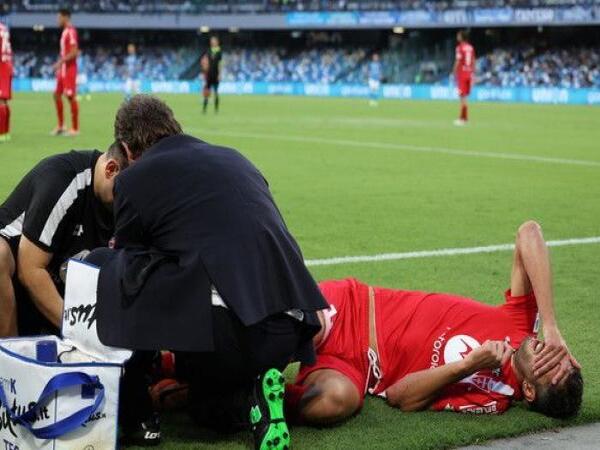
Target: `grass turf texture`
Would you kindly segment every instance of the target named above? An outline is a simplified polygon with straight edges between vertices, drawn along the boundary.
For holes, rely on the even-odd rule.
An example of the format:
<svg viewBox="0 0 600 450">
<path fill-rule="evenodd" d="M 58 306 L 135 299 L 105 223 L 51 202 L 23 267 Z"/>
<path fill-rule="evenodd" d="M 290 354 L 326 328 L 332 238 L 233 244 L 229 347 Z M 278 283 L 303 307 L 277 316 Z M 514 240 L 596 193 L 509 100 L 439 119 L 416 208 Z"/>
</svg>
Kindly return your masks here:
<svg viewBox="0 0 600 450">
<path fill-rule="evenodd" d="M 600 161 L 600 108 L 585 107 L 478 104 L 471 107 L 472 123 L 466 128 L 454 128 L 451 123 L 457 112 L 456 103 L 385 101 L 377 108 L 368 108 L 366 100 L 271 97 L 223 97 L 221 114 L 202 116 L 199 96 L 164 96 L 187 131 L 210 142 L 236 147 L 264 172 L 289 226 L 308 258 L 399 252 L 511 242 L 518 224 L 533 217 L 543 225 L 547 239 L 600 236 L 600 167 L 404 151 L 396 148 L 378 148 L 300 141 L 292 139 L 334 139 L 364 143 L 386 143 Z M 361 414 L 339 427 L 328 429 L 292 428 L 292 444 L 296 449 L 379 448 L 443 448 L 542 429 L 600 420 L 599 360 L 595 352 L 599 338 L 600 244 L 552 249 L 555 277 L 556 308 L 563 333 L 584 368 L 585 398 L 581 416 L 575 421 L 561 422 L 530 413 L 519 405 L 500 417 L 463 416 L 452 413 L 399 413 L 378 399 L 368 398 Z M 392 287 L 461 293 L 494 304 L 502 301 L 502 292 L 508 285 L 511 256 L 509 251 L 489 254 L 316 267 L 312 271 L 318 280 L 354 276 L 370 283 Z M 113 117 L 121 98 L 117 95 L 96 95 L 81 104 L 82 135 L 76 138 L 54 138 L 47 135 L 56 123 L 50 94 L 18 94 L 13 102 L 13 141 L 0 146 L 0 199 L 7 195 L 23 174 L 41 157 L 73 148 L 106 148 L 111 141 Z M 250 446 L 249 433 L 223 438 L 193 427 L 185 416 L 175 416 L 164 420 L 164 449 L 242 449 Z M 252 133 L 278 135 L 277 139 L 249 137 Z"/>
</svg>

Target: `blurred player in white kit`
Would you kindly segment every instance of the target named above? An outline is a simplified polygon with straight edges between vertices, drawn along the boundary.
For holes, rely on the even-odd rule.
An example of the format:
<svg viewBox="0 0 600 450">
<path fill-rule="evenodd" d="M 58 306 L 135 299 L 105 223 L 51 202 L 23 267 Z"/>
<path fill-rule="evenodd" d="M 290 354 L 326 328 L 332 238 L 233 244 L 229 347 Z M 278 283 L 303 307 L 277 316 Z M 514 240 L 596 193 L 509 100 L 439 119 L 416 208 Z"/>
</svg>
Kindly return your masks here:
<svg viewBox="0 0 600 450">
<path fill-rule="evenodd" d="M 125 59 L 126 72 L 125 89 L 125 96 L 127 100 L 133 95 L 139 93 L 139 81 L 136 79 L 138 64 L 136 49 L 135 45 L 131 42 L 127 47 L 127 55 Z"/>
</svg>

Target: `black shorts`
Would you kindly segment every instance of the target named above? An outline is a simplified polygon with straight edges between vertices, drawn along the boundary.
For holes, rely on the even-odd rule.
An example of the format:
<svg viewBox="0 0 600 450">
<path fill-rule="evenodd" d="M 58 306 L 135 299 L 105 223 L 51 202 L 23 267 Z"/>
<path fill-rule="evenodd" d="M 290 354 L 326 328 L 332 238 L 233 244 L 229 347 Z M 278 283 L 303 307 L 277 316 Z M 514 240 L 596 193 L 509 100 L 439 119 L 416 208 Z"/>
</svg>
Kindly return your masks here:
<svg viewBox="0 0 600 450">
<path fill-rule="evenodd" d="M 218 77 L 207 77 L 205 80 L 204 89 L 207 90 L 211 90 L 211 89 L 217 92 L 219 87 L 219 81 Z"/>
<path fill-rule="evenodd" d="M 61 332 L 38 310 L 25 287 L 19 281 L 16 270 L 12 280 L 15 295 L 17 310 L 17 325 L 20 336 L 31 336 L 43 334 L 52 334 L 57 335 Z M 16 265 L 17 264 L 18 252 L 20 237 L 7 238 L 1 235 L 0 239 L 4 239 L 9 245 Z"/>
</svg>

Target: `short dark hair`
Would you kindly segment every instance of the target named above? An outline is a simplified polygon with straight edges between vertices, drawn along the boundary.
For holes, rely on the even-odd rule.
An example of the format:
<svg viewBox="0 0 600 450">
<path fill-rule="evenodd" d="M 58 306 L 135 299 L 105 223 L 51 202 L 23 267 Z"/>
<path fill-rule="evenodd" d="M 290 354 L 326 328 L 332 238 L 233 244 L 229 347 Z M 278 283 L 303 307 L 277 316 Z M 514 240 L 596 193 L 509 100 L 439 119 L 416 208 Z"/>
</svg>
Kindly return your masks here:
<svg viewBox="0 0 600 450">
<path fill-rule="evenodd" d="M 107 148 L 106 154 L 108 158 L 113 159 L 117 161 L 121 170 L 128 168 L 129 162 L 126 153 L 122 146 L 120 142 L 116 141 Z"/>
<path fill-rule="evenodd" d="M 114 125 L 114 139 L 120 143 L 125 143 L 132 155 L 133 159 L 137 159 L 142 153 L 162 139 L 171 136 L 182 134 L 182 127 L 175 118 L 172 110 L 165 102 L 156 97 L 150 95 L 138 94 L 123 103 L 117 112 Z"/>
<path fill-rule="evenodd" d="M 459 30 L 458 33 L 464 41 L 469 41 L 470 35 L 469 31 L 467 30 Z"/>
<path fill-rule="evenodd" d="M 574 369 L 565 381 L 559 385 L 554 385 L 538 387 L 535 400 L 529 404 L 531 409 L 547 416 L 559 419 L 566 419 L 575 416 L 579 413 L 582 401 L 583 389 L 583 379 L 579 369 Z"/>
<path fill-rule="evenodd" d="M 62 16 L 70 18 L 71 17 L 71 13 L 70 9 L 66 8 L 60 8 L 58 12 Z"/>
</svg>

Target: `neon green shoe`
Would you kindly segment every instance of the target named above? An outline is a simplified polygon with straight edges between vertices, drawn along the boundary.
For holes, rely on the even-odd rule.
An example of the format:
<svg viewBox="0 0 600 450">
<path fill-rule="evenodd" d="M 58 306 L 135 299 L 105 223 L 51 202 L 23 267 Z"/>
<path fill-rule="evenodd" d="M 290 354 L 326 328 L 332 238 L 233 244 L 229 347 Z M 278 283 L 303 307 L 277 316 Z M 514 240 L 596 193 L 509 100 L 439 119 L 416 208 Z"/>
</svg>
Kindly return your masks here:
<svg viewBox="0 0 600 450">
<path fill-rule="evenodd" d="M 5 134 L 0 135 L 0 143 L 8 142 L 12 139 L 11 138 L 10 134 L 7 133 Z"/>
<path fill-rule="evenodd" d="M 256 380 L 254 388 L 251 408 L 250 413 L 250 420 L 254 437 L 256 450 L 286 450 L 290 449 L 290 433 L 284 415 L 284 402 L 285 380 L 281 372 L 276 369 L 270 369 Z"/>
</svg>

